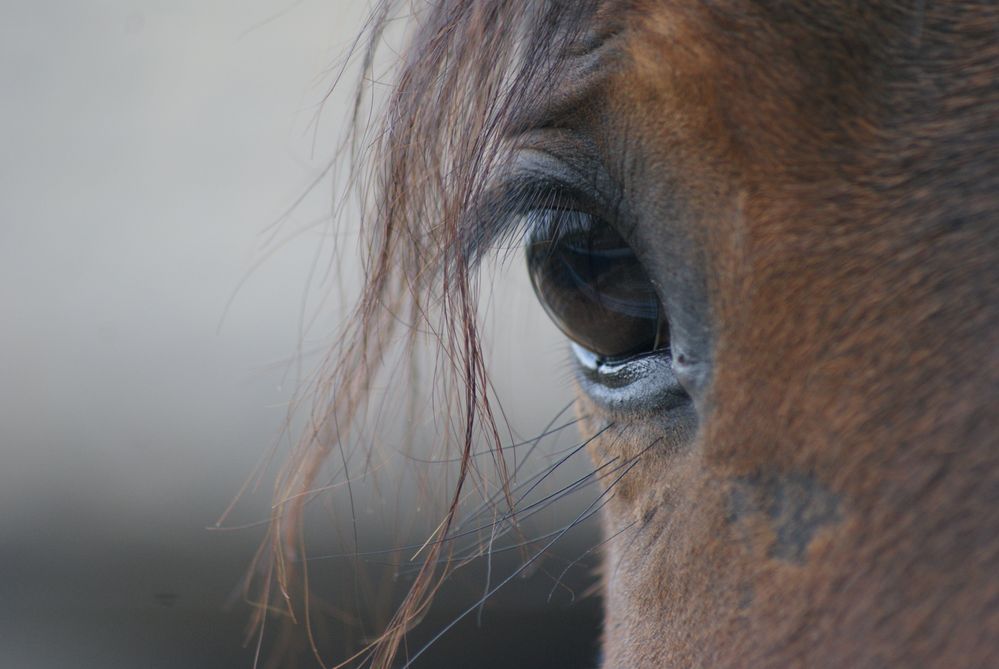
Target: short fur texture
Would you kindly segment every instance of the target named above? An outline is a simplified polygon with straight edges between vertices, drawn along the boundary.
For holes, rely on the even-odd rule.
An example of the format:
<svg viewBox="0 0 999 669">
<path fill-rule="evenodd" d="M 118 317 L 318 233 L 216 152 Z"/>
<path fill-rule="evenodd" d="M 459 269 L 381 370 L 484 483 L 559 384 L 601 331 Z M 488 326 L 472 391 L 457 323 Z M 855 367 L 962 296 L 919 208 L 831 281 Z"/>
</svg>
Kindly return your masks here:
<svg viewBox="0 0 999 669">
<path fill-rule="evenodd" d="M 712 0 L 614 0 L 600 3 L 470 2 L 443 0 L 422 15 L 390 105 L 370 176 L 379 195 L 368 226 L 369 280 L 349 345 L 341 352 L 316 422 L 340 442 L 365 391 L 361 379 L 375 370 L 394 313 L 402 310 L 439 332 L 466 430 L 456 445 L 468 467 L 471 444 L 480 436 L 497 442 L 476 328 L 474 261 L 503 228 L 504 204 L 528 199 L 519 189 L 496 201 L 494 185 L 510 172 L 524 138 L 542 134 L 553 155 L 575 141 L 569 159 L 617 186 L 619 210 L 655 281 L 678 296 L 676 311 L 699 325 L 684 330 L 704 344 L 705 387 L 694 394 L 693 427 L 666 423 L 657 415 L 613 415 L 581 393 L 578 410 L 590 435 L 607 428 L 589 447 L 595 463 L 641 457 L 643 463 L 618 481 L 606 510 L 604 668 L 713 667 L 985 667 L 999 663 L 999 6 L 990 0 Z M 425 609 L 443 572 L 429 566 L 384 636 L 359 660 L 392 667 L 404 633 Z M 307 440 L 282 483 L 281 495 L 307 488 L 329 448 Z M 276 553 L 297 544 L 284 516 L 276 514 Z M 468 470 L 463 465 L 452 507 L 434 538 L 446 538 Z M 431 558 L 446 555 L 445 541 L 434 541 Z"/>
</svg>

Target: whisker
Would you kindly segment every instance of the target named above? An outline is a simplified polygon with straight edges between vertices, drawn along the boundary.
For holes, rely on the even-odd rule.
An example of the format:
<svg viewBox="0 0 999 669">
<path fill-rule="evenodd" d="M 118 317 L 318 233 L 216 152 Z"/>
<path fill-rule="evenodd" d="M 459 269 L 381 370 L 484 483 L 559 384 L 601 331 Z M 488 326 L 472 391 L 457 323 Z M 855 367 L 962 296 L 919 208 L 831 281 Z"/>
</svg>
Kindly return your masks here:
<svg viewBox="0 0 999 669">
<path fill-rule="evenodd" d="M 594 551 L 605 545 L 635 525 L 638 521 L 634 521 L 622 529 L 591 547 L 569 563 L 562 571 L 557 578 L 554 585 L 550 591 L 546 601 L 550 603 L 555 591 L 561 583 L 562 579 L 571 568 L 578 564 L 590 554 Z"/>
<path fill-rule="evenodd" d="M 454 534 L 450 534 L 438 540 L 411 545 L 371 551 L 337 553 L 305 558 L 305 561 L 310 561 L 354 557 L 360 557 L 382 555 L 403 551 L 424 549 L 429 546 L 447 543 L 461 538 L 479 533 L 513 517 L 513 513 L 506 515 L 488 524 Z M 534 502 L 522 510 L 530 512 L 522 516 L 526 518 L 539 512 L 551 504 L 575 489 L 598 480 L 592 478 L 601 470 L 616 462 L 618 458 L 614 457 L 572 483 Z M 610 473 L 617 471 L 623 464 L 613 469 Z"/>
<path fill-rule="evenodd" d="M 538 536 L 520 542 L 494 549 L 492 552 L 496 554 L 509 552 L 527 547 L 549 538 L 559 533 L 563 528 L 559 528 Z M 469 562 L 482 555 L 481 551 L 452 558 L 439 558 L 433 561 L 433 564 L 445 564 L 449 562 L 454 562 L 459 565 Z M 365 560 L 365 563 L 377 566 L 394 567 L 400 567 L 403 563 L 398 563 L 369 560 Z M 579 520 L 584 522 L 597 514 L 604 504 L 602 504 Z M 408 572 L 401 572 L 402 575 Z"/>
<path fill-rule="evenodd" d="M 579 417 L 552 429 L 547 430 L 533 438 L 519 442 L 509 444 L 501 447 L 472 452 L 469 457 L 476 457 L 487 455 L 495 454 L 501 451 L 505 451 L 535 444 L 539 439 L 550 436 L 577 424 L 587 417 Z M 422 464 L 434 465 L 437 464 L 453 464 L 462 462 L 462 458 L 433 459 L 420 458 L 410 455 L 405 455 L 408 460 Z"/>
<path fill-rule="evenodd" d="M 579 444 L 566 449 L 570 452 L 548 468 L 529 478 L 523 483 L 511 489 L 511 492 L 517 492 L 525 485 L 530 484 L 528 488 L 515 502 L 515 506 L 521 502 L 559 467 L 574 455 L 580 452 L 594 440 L 613 426 L 612 422 Z M 479 516 L 496 501 L 496 495 L 479 506 L 464 520 L 457 525 L 458 529 Z M 516 468 L 514 474 L 518 473 Z"/>
<path fill-rule="evenodd" d="M 482 599 L 487 599 L 497 592 L 524 571 L 542 556 L 569 531 L 578 525 L 581 518 L 611 492 L 619 481 L 637 464 L 641 454 L 639 454 L 627 468 L 609 487 L 566 527 L 561 530 L 545 547 L 536 553 L 521 566 L 490 590 Z M 407 669 L 434 644 L 468 615 L 480 606 L 481 599 L 460 614 L 436 634 L 403 665 L 402 669 Z"/>
<path fill-rule="evenodd" d="M 599 470 L 616 462 L 619 458 L 615 457 L 609 460 L 596 469 L 585 476 L 525 508 L 531 512 L 521 515 L 525 519 L 534 516 L 569 494 L 611 476 L 624 467 L 628 466 L 631 461 L 624 462 L 597 477 L 593 478 Z M 475 558 L 484 555 L 481 543 L 476 542 L 477 548 L 472 548 L 472 553 L 466 555 L 465 563 Z M 490 526 L 483 526 L 462 535 L 477 533 L 485 529 L 491 528 L 500 523 L 502 518 Z M 415 571 L 423 567 L 423 561 L 411 564 L 410 570 Z M 512 531 L 512 527 L 508 526 L 499 532 L 498 536 L 502 537 Z M 458 560 L 457 558 L 440 559 L 442 563 Z M 455 540 L 461 536 L 453 536 Z M 402 574 L 409 573 L 405 569 Z M 533 542 L 523 542 L 527 545 Z"/>
</svg>

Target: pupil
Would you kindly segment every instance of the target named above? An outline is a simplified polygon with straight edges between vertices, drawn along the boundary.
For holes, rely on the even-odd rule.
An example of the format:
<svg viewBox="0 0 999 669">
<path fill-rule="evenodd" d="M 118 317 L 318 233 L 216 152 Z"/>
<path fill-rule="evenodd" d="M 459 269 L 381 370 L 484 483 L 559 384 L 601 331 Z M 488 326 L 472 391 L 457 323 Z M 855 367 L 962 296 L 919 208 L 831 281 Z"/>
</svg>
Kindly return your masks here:
<svg viewBox="0 0 999 669">
<path fill-rule="evenodd" d="M 610 227 L 581 212 L 562 210 L 542 210 L 527 245 L 528 268 L 534 289 L 546 311 L 562 331 L 578 344 L 602 357 L 619 359 L 651 351 L 668 344 L 668 336 L 658 296 L 637 258 L 625 241 Z"/>
</svg>

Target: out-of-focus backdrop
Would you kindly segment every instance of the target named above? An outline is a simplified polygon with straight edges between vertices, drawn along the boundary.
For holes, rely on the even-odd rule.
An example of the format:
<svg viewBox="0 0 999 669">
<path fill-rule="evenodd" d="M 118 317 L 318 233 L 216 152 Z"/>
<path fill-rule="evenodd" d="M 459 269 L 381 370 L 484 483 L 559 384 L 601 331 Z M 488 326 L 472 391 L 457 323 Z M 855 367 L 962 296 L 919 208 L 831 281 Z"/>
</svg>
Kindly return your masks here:
<svg viewBox="0 0 999 669">
<path fill-rule="evenodd" d="M 241 645 L 248 613 L 236 589 L 262 535 L 260 528 L 224 533 L 208 531 L 265 453 L 279 440 L 290 397 L 329 342 L 344 305 L 318 295 L 316 274 L 326 271 L 332 186 L 322 172 L 331 158 L 348 89 L 320 108 L 340 57 L 362 25 L 368 4 L 343 0 L 98 0 L 11 0 L 0 13 L 0 472 L 0 667 L 38 669 L 61 667 L 250 667 L 253 653 Z M 560 564 L 511 604 L 444 641 L 433 666 L 562 666 L 574 666 L 592 651 L 593 604 L 547 603 Z M 570 398 L 561 342 L 517 277 L 497 287 L 492 310 L 495 380 L 509 421 L 524 436 L 540 429 Z M 242 520 L 266 517 L 270 498 L 260 493 L 241 501 L 236 515 Z M 457 599 L 434 610 L 441 621 L 470 602 Z M 595 541 L 592 528 L 574 544 L 580 552 Z M 320 184 L 286 216 L 288 209 L 318 179 Z M 523 274 L 515 259 L 511 278 Z"/>
</svg>

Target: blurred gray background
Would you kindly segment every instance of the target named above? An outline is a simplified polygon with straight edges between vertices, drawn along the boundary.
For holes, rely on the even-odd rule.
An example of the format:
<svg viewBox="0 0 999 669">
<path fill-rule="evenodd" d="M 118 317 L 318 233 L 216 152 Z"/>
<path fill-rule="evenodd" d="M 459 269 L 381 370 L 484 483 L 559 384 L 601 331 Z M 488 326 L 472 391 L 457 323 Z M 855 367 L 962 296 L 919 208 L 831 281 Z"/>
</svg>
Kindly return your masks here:
<svg viewBox="0 0 999 669">
<path fill-rule="evenodd" d="M 314 267 L 328 265 L 328 217 L 333 189 L 325 180 L 289 216 L 281 217 L 320 175 L 332 155 L 345 95 L 333 95 L 324 111 L 318 108 L 334 76 L 331 67 L 360 28 L 368 3 L 346 1 L 192 0 L 7 0 L 0 11 L 0 314 L 0 667 L 249 667 L 251 654 L 240 646 L 248 611 L 233 593 L 263 533 L 259 529 L 228 533 L 208 532 L 263 454 L 279 439 L 291 395 L 329 342 L 344 306 L 317 291 Z M 510 421 L 522 435 L 539 430 L 571 397 L 561 343 L 518 277 L 497 286 L 490 319 L 497 385 Z M 269 503 L 266 492 L 243 500 L 235 514 L 241 521 L 265 517 Z M 515 257 L 511 277 L 524 273 Z M 560 666 L 548 657 L 536 666 Z M 465 664 L 439 658 L 439 666 Z"/>
</svg>

